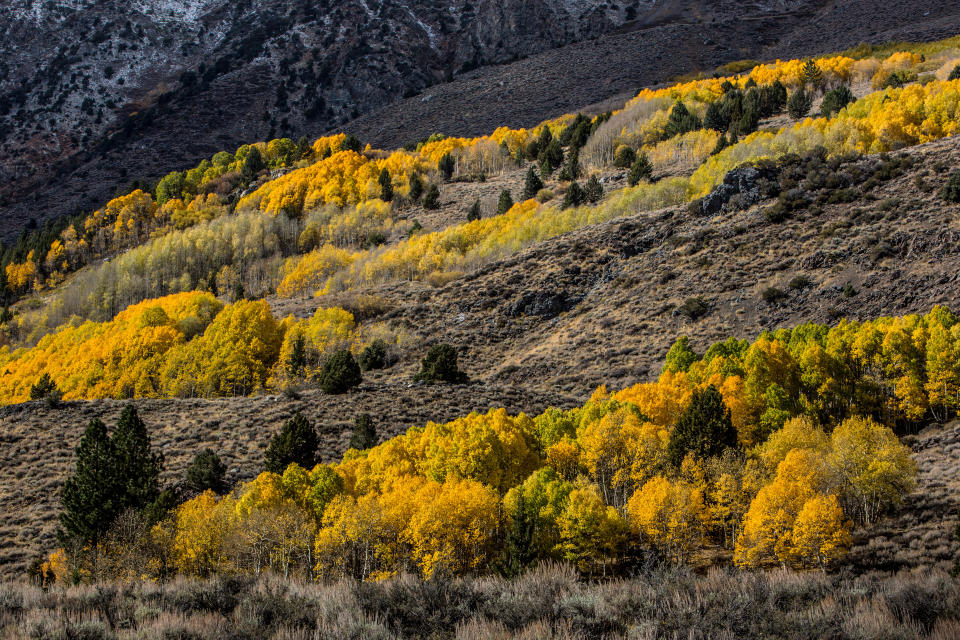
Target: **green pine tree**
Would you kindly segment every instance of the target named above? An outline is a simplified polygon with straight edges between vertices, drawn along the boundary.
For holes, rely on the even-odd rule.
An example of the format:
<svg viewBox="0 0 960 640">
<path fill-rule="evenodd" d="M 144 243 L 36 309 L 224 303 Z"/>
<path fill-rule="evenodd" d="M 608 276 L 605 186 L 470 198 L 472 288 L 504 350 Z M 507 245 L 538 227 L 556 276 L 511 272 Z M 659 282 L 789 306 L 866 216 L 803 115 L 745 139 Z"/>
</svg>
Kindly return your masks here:
<svg viewBox="0 0 960 640">
<path fill-rule="evenodd" d="M 502 190 L 498 199 L 497 211 L 497 215 L 503 215 L 513 207 L 514 202 L 510 191 L 506 189 Z"/>
<path fill-rule="evenodd" d="M 383 168 L 379 176 L 378 180 L 381 190 L 380 199 L 385 202 L 389 202 L 393 200 L 394 195 L 394 191 L 390 174 L 387 168 Z"/>
<path fill-rule="evenodd" d="M 423 208 L 430 210 L 435 210 L 440 208 L 439 198 L 440 194 L 439 189 L 436 184 L 430 184 L 426 191 L 423 201 Z"/>
<path fill-rule="evenodd" d="M 577 182 L 572 182 L 566 191 L 562 205 L 563 209 L 583 204 L 586 200 L 586 196 L 583 190 Z"/>
<path fill-rule="evenodd" d="M 540 190 L 545 187 L 534 166 L 531 165 L 526 175 L 523 195 L 523 199 L 526 200 L 536 197 Z"/>
<path fill-rule="evenodd" d="M 677 100 L 670 112 L 667 123 L 664 128 L 664 138 L 667 139 L 692 131 L 700 129 L 702 125 L 700 121 L 695 115 L 691 114 L 682 101 Z"/>
<path fill-rule="evenodd" d="M 226 468 L 218 455 L 212 450 L 207 448 L 196 455 L 186 473 L 185 478 L 187 487 L 194 492 L 200 493 L 208 489 L 220 494 L 224 493 L 226 489 L 225 476 Z"/>
<path fill-rule="evenodd" d="M 358 450 L 366 450 L 376 445 L 378 440 L 376 428 L 370 415 L 365 413 L 356 416 L 349 447 Z"/>
<path fill-rule="evenodd" d="M 294 417 L 286 422 L 278 433 L 273 436 L 265 453 L 265 470 L 275 473 L 283 473 L 292 462 L 308 470 L 312 469 L 317 463 L 317 451 L 319 444 L 318 436 L 313 426 L 298 412 Z"/>
<path fill-rule="evenodd" d="M 690 404 L 679 417 L 670 436 L 667 449 L 669 461 L 678 468 L 686 455 L 691 453 L 699 458 L 707 458 L 722 454 L 725 449 L 738 447 L 737 432 L 732 423 L 730 410 L 725 406 L 721 393 L 712 384 L 703 390 L 695 392 Z"/>
<path fill-rule="evenodd" d="M 813 100 L 811 95 L 807 93 L 802 86 L 794 92 L 790 97 L 787 104 L 789 114 L 792 118 L 797 119 L 805 117 L 811 109 Z"/>
<path fill-rule="evenodd" d="M 455 168 L 455 160 L 448 152 L 441 157 L 438 163 L 438 168 L 444 177 L 444 179 L 448 181 L 452 178 Z"/>
<path fill-rule="evenodd" d="M 481 219 L 481 203 L 478 198 L 473 204 L 468 212 L 467 217 L 467 221 L 473 221 Z"/>
<path fill-rule="evenodd" d="M 412 202 L 419 202 L 424 192 L 424 184 L 419 174 L 415 173 L 410 177 L 410 187 L 409 196 Z"/>
<path fill-rule="evenodd" d="M 415 376 L 414 380 L 430 383 L 439 382 L 446 382 L 461 383 L 466 382 L 467 378 L 465 374 L 458 369 L 458 357 L 456 349 L 449 344 L 441 343 L 431 347 L 421 362 L 421 371 Z"/>
<path fill-rule="evenodd" d="M 94 419 L 88 425 L 75 452 L 75 471 L 65 482 L 62 494 L 62 511 L 59 517 L 60 529 L 59 536 L 62 543 L 96 544 L 116 517 L 120 501 L 115 471 L 115 459 L 112 442 L 108 436 L 105 424 L 100 419 Z"/>
<path fill-rule="evenodd" d="M 130 404 L 123 409 L 116 428 L 111 439 L 115 458 L 115 470 L 119 485 L 120 499 L 118 506 L 121 511 L 128 508 L 141 510 L 154 501 L 159 493 L 159 477 L 163 464 L 163 454 L 153 452 L 149 435 L 145 424 L 139 416 L 134 406 Z"/>
<path fill-rule="evenodd" d="M 358 363 L 348 349 L 342 349 L 331 354 L 326 360 L 318 377 L 318 381 L 322 390 L 329 394 L 341 394 L 358 385 L 362 382 L 362 374 Z"/>
<path fill-rule="evenodd" d="M 244 160 L 241 170 L 241 176 L 245 182 L 251 182 L 266 166 L 259 149 L 255 146 L 251 146 Z"/>
<path fill-rule="evenodd" d="M 596 175 L 593 175 L 586 183 L 584 189 L 584 193 L 587 201 L 594 203 L 598 202 L 603 196 L 603 187 Z"/>
<path fill-rule="evenodd" d="M 636 186 L 642 180 L 651 180 L 652 177 L 653 167 L 645 153 L 641 151 L 637 155 L 636 159 L 629 172 L 628 179 L 630 186 Z"/>
</svg>

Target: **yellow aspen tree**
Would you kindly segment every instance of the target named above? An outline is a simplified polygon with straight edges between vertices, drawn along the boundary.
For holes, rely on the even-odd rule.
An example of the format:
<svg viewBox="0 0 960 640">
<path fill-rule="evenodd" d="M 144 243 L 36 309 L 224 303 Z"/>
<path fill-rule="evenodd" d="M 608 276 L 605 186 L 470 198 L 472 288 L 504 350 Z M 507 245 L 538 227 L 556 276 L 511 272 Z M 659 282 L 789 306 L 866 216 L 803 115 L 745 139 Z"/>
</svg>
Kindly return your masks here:
<svg viewBox="0 0 960 640">
<path fill-rule="evenodd" d="M 817 566 L 824 572 L 831 565 L 845 556 L 851 546 L 850 523 L 846 521 L 836 495 L 815 495 L 806 501 L 796 519 L 792 534 L 792 548 L 790 552 L 796 563 L 801 566 Z"/>
</svg>

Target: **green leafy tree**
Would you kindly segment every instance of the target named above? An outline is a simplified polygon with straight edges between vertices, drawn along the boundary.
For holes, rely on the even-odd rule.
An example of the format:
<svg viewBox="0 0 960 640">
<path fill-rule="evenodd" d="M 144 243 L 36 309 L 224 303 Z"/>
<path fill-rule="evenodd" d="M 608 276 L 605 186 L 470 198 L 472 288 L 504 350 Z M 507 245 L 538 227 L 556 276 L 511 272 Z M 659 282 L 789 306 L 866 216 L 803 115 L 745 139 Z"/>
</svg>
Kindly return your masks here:
<svg viewBox="0 0 960 640">
<path fill-rule="evenodd" d="M 156 189 L 156 202 L 161 205 L 165 204 L 169 200 L 181 198 L 184 185 L 184 175 L 179 172 L 173 172 L 168 174 L 158 182 Z"/>
<path fill-rule="evenodd" d="M 700 458 L 706 458 L 722 454 L 725 449 L 737 447 L 737 432 L 732 423 L 730 410 L 726 406 L 719 391 L 712 384 L 705 389 L 694 393 L 690 404 L 679 417 L 670 435 L 667 450 L 668 458 L 673 465 L 678 467 L 686 455 L 691 453 Z"/>
<path fill-rule="evenodd" d="M 526 175 L 523 195 L 523 199 L 526 200 L 536 197 L 537 193 L 544 188 L 544 185 L 534 166 L 530 166 Z"/>
<path fill-rule="evenodd" d="M 688 371 L 691 365 L 697 361 L 699 357 L 689 345 L 689 338 L 686 336 L 680 336 L 674 343 L 669 350 L 665 359 L 664 369 L 675 373 Z"/>
<path fill-rule="evenodd" d="M 96 544 L 107 530 L 118 513 L 119 500 L 114 462 L 113 444 L 108 436 L 105 424 L 100 419 L 94 419 L 88 425 L 75 452 L 75 471 L 65 482 L 62 495 L 62 511 L 59 518 L 61 542 L 87 543 Z"/>
<path fill-rule="evenodd" d="M 317 453 L 319 442 L 317 434 L 313 426 L 298 412 L 293 418 L 286 422 L 278 433 L 273 436 L 265 453 L 265 470 L 275 473 L 282 473 L 292 462 L 306 469 L 312 469 L 317 461 Z"/>
<path fill-rule="evenodd" d="M 699 119 L 695 115 L 691 114 L 682 101 L 677 100 L 671 110 L 666 124 L 664 128 L 664 138 L 667 139 L 693 131 L 700 129 L 702 125 Z"/>
<path fill-rule="evenodd" d="M 378 440 L 377 431 L 372 419 L 369 414 L 364 413 L 356 416 L 353 430 L 350 441 L 349 447 L 359 450 L 366 450 L 376 445 Z"/>
<path fill-rule="evenodd" d="M 441 343 L 431 347 L 421 362 L 421 371 L 415 376 L 414 380 L 430 383 L 441 382 L 461 383 L 466 382 L 467 376 L 458 369 L 458 357 L 456 349 L 449 344 Z"/>
<path fill-rule="evenodd" d="M 635 186 L 642 180 L 651 180 L 653 171 L 653 167 L 646 154 L 641 151 L 637 156 L 636 160 L 631 167 L 628 177 L 629 186 Z"/>
<path fill-rule="evenodd" d="M 435 210 L 440 208 L 439 198 L 440 194 L 439 189 L 435 184 L 430 184 L 426 191 L 423 201 L 423 208 L 430 210 Z"/>
<path fill-rule="evenodd" d="M 380 199 L 386 202 L 392 201 L 394 196 L 394 191 L 390 174 L 387 168 L 383 168 L 379 176 L 378 180 L 381 190 Z"/>
<path fill-rule="evenodd" d="M 319 385 L 323 391 L 329 394 L 341 394 L 358 385 L 362 382 L 362 374 L 358 363 L 348 349 L 343 349 L 335 352 L 326 359 L 318 378 Z"/>
<path fill-rule="evenodd" d="M 438 162 L 438 168 L 444 177 L 444 179 L 449 181 L 453 175 L 455 167 L 455 161 L 451 154 L 445 153 Z"/>
<path fill-rule="evenodd" d="M 218 455 L 209 448 L 197 453 L 187 470 L 185 478 L 187 487 L 198 494 L 208 489 L 220 494 L 224 493 L 226 489 L 225 475 L 227 469 Z"/>
<path fill-rule="evenodd" d="M 115 471 L 119 486 L 120 499 L 118 505 L 120 511 L 129 508 L 140 511 L 154 501 L 159 494 L 159 477 L 163 464 L 163 454 L 153 452 L 149 435 L 145 424 L 138 414 L 134 406 L 130 404 L 123 409 L 116 428 L 111 439 L 115 460 Z"/>
<path fill-rule="evenodd" d="M 826 92 L 823 99 L 820 112 L 822 117 L 829 118 L 855 100 L 855 97 L 850 89 L 846 86 L 842 86 Z"/>
<path fill-rule="evenodd" d="M 481 203 L 478 198 L 473 204 L 468 212 L 467 217 L 468 222 L 477 220 L 481 219 Z"/>
<path fill-rule="evenodd" d="M 603 196 L 603 187 L 596 175 L 593 175 L 586 183 L 584 189 L 584 193 L 587 201 L 594 203 L 598 202 Z"/>
<path fill-rule="evenodd" d="M 496 212 L 498 216 L 504 214 L 514 206 L 514 202 L 511 193 L 507 188 L 501 191 L 498 199 L 498 203 Z"/>
<path fill-rule="evenodd" d="M 809 112 L 812 106 L 812 96 L 806 92 L 804 88 L 800 87 L 790 97 L 788 101 L 788 111 L 791 117 L 795 119 L 799 119 L 805 117 Z"/>
</svg>

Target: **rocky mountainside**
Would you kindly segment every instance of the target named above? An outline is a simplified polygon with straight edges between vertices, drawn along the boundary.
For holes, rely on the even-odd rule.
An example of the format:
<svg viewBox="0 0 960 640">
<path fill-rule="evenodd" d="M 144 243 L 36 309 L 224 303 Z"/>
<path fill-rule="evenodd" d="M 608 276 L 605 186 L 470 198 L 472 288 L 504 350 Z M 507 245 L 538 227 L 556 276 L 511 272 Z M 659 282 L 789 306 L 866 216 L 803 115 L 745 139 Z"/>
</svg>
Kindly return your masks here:
<svg viewBox="0 0 960 640">
<path fill-rule="evenodd" d="M 153 178 L 194 158 L 257 139 L 300 135 L 337 126 L 365 111 L 483 65 L 500 63 L 608 32 L 650 9 L 654 1 L 528 0 L 414 3 L 402 0 L 362 0 L 306 2 L 297 0 L 212 0 L 119 2 L 115 0 L 16 0 L 0 19 L 0 189 L 7 235 L 30 217 L 41 218 L 96 206 L 117 187 L 136 178 Z M 60 191 L 56 199 L 43 198 L 52 191 Z"/>
</svg>

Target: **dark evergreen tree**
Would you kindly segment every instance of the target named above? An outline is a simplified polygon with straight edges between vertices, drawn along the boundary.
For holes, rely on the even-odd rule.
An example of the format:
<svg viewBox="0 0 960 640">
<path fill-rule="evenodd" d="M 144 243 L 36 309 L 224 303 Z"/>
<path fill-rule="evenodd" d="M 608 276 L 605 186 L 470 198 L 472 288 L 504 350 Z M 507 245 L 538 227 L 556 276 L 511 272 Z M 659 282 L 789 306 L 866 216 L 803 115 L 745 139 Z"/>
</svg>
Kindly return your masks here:
<svg viewBox="0 0 960 640">
<path fill-rule="evenodd" d="M 419 174 L 415 173 L 410 177 L 410 186 L 409 197 L 414 203 L 419 202 L 422 196 L 423 196 L 424 188 L 423 182 Z"/>
<path fill-rule="evenodd" d="M 804 87 L 809 87 L 814 91 L 819 91 L 823 84 L 823 73 L 818 64 L 812 59 L 808 59 L 804 64 L 801 71 L 801 78 Z"/>
<path fill-rule="evenodd" d="M 504 214 L 513 207 L 514 203 L 511 193 L 508 189 L 503 189 L 499 195 L 497 209 L 496 211 L 498 216 Z"/>
<path fill-rule="evenodd" d="M 805 117 L 809 112 L 812 106 L 812 97 L 801 87 L 794 92 L 790 97 L 788 101 L 788 111 L 791 117 L 795 119 L 799 119 Z"/>
<path fill-rule="evenodd" d="M 251 182 L 266 166 L 259 149 L 255 146 L 251 146 L 244 160 L 241 170 L 241 176 L 245 182 Z"/>
<path fill-rule="evenodd" d="M 721 134 L 714 148 L 711 152 L 711 156 L 719 153 L 729 145 L 728 139 L 725 134 Z"/>
<path fill-rule="evenodd" d="M 163 464 L 163 454 L 153 452 L 150 439 L 146 426 L 138 414 L 134 406 L 131 404 L 124 407 L 111 440 L 115 458 L 115 471 L 121 496 L 118 505 L 119 511 L 129 508 L 140 511 L 156 499 L 159 492 L 159 477 Z"/>
<path fill-rule="evenodd" d="M 711 103 L 707 108 L 704 119 L 704 128 L 711 129 L 720 132 L 725 132 L 729 125 L 723 116 L 721 106 L 722 100 L 718 100 Z"/>
<path fill-rule="evenodd" d="M 60 527 L 59 535 L 62 543 L 96 544 L 112 523 L 119 510 L 120 499 L 115 469 L 115 459 L 112 442 L 108 437 L 105 423 L 95 418 L 88 425 L 75 452 L 75 471 L 65 482 L 62 494 L 62 511 L 59 517 Z"/>
<path fill-rule="evenodd" d="M 641 151 L 637 157 L 629 172 L 628 181 L 631 186 L 636 186 L 643 179 L 650 181 L 652 177 L 653 167 L 645 153 Z"/>
<path fill-rule="evenodd" d="M 538 174 L 535 167 L 531 165 L 526 175 L 523 195 L 523 199 L 526 200 L 536 197 L 537 193 L 544 188 L 544 184 Z"/>
<path fill-rule="evenodd" d="M 691 114 L 682 101 L 677 100 L 670 112 L 667 123 L 664 128 L 664 138 L 667 139 L 692 131 L 700 129 L 702 125 L 700 121 L 695 115 Z"/>
<path fill-rule="evenodd" d="M 362 350 L 358 359 L 358 363 L 362 371 L 381 369 L 385 368 L 387 364 L 387 345 L 384 340 L 378 338 Z"/>
<path fill-rule="evenodd" d="M 435 210 L 440 208 L 439 198 L 440 194 L 439 189 L 435 184 L 430 184 L 426 191 L 423 201 L 423 208 L 430 210 Z"/>
<path fill-rule="evenodd" d="M 40 377 L 30 388 L 30 400 L 43 400 L 59 397 L 59 391 L 55 383 L 48 373 L 44 373 Z"/>
<path fill-rule="evenodd" d="M 481 219 L 481 203 L 478 198 L 473 204 L 468 212 L 467 217 L 467 221 L 473 221 Z"/>
<path fill-rule="evenodd" d="M 438 168 L 444 177 L 444 179 L 448 181 L 452 178 L 455 168 L 455 161 L 451 154 L 445 153 L 438 162 Z"/>
<path fill-rule="evenodd" d="M 349 447 L 358 450 L 366 450 L 376 445 L 378 440 L 376 428 L 370 415 L 365 413 L 356 416 L 353 430 L 350 441 Z"/>
<path fill-rule="evenodd" d="M 586 200 L 592 203 L 598 202 L 603 197 L 603 187 L 596 175 L 594 175 L 585 183 L 584 192 Z"/>
<path fill-rule="evenodd" d="M 694 392 L 690 405 L 681 413 L 670 435 L 667 452 L 670 463 L 678 468 L 687 454 L 691 453 L 700 458 L 706 458 L 722 454 L 725 449 L 737 447 L 737 432 L 732 424 L 730 410 L 725 406 L 721 393 L 711 384 L 704 390 Z"/>
<path fill-rule="evenodd" d="M 852 102 L 855 101 L 855 97 L 850 89 L 846 86 L 842 86 L 826 92 L 821 105 L 821 116 L 827 118 L 831 117 Z"/>
<path fill-rule="evenodd" d="M 636 160 L 636 153 L 634 149 L 627 145 L 620 145 L 617 149 L 614 156 L 614 165 L 619 168 L 630 168 Z"/>
<path fill-rule="evenodd" d="M 579 161 L 579 149 L 574 148 L 570 153 L 562 171 L 561 170 L 560 179 L 566 181 L 570 181 L 578 179 L 581 175 L 581 167 Z"/>
<path fill-rule="evenodd" d="M 226 468 L 220 458 L 215 452 L 208 448 L 196 454 L 191 464 L 187 469 L 185 477 L 187 487 L 194 492 L 200 493 L 209 489 L 219 494 L 225 493 L 226 487 L 225 478 Z"/>
<path fill-rule="evenodd" d="M 294 379 L 299 378 L 303 373 L 307 363 L 306 342 L 304 335 L 298 332 L 293 341 L 287 365 L 289 377 Z"/>
<path fill-rule="evenodd" d="M 362 382 L 362 374 L 358 364 L 349 350 L 345 349 L 334 352 L 327 358 L 318 377 L 319 385 L 323 391 L 329 394 L 341 394 L 358 385 Z"/>
<path fill-rule="evenodd" d="M 960 79 L 960 64 L 957 64 L 952 70 L 948 77 L 949 81 Z"/>
<path fill-rule="evenodd" d="M 516 510 L 511 514 L 504 542 L 503 557 L 501 564 L 501 573 L 507 578 L 517 576 L 537 559 L 534 543 L 536 532 L 536 515 L 532 513 L 522 491 L 518 491 Z"/>
<path fill-rule="evenodd" d="M 459 383 L 466 382 L 467 378 L 465 374 L 459 370 L 457 353 L 455 348 L 448 344 L 442 343 L 431 347 L 421 362 L 421 370 L 413 380 L 431 383 L 438 382 L 448 382 Z"/>
<path fill-rule="evenodd" d="M 583 190 L 577 182 L 572 182 L 566 191 L 562 205 L 563 209 L 583 204 L 586 200 L 586 196 Z"/>
<path fill-rule="evenodd" d="M 564 152 L 562 147 L 557 140 L 551 140 L 541 151 L 538 159 L 540 164 L 541 174 L 546 177 L 551 174 L 564 163 Z"/>
<path fill-rule="evenodd" d="M 960 203 L 960 169 L 952 174 L 941 191 L 941 195 L 944 200 L 951 203 Z"/>
<path fill-rule="evenodd" d="M 359 153 L 362 148 L 362 143 L 354 134 L 347 134 L 341 145 L 340 151 L 353 151 Z"/>
<path fill-rule="evenodd" d="M 317 461 L 317 453 L 319 442 L 317 434 L 313 426 L 300 413 L 296 413 L 293 418 L 287 421 L 278 433 L 273 436 L 265 453 L 265 470 L 275 473 L 282 474 L 291 463 L 295 463 L 307 470 L 313 469 Z"/>
<path fill-rule="evenodd" d="M 379 176 L 378 180 L 381 190 L 380 199 L 386 202 L 392 201 L 394 196 L 394 191 L 390 174 L 387 168 L 383 168 Z"/>
</svg>

